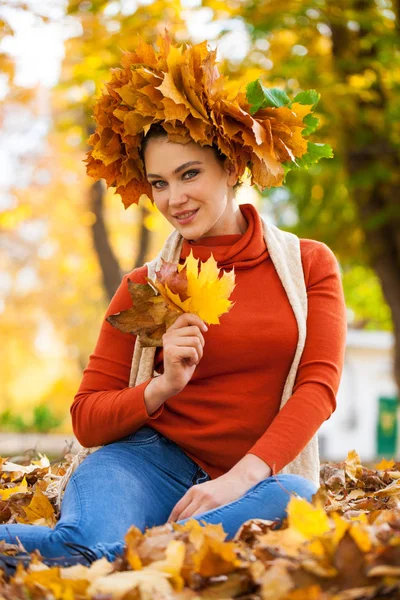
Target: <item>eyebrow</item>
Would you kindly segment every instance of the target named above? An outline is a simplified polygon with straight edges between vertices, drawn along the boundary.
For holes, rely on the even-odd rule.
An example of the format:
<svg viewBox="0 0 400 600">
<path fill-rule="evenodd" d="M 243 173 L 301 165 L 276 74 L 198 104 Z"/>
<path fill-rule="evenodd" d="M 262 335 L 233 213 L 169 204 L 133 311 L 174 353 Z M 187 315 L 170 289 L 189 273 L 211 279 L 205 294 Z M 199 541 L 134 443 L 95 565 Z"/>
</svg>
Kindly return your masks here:
<svg viewBox="0 0 400 600">
<path fill-rule="evenodd" d="M 196 164 L 202 164 L 202 162 L 200 161 L 190 161 L 186 163 L 185 163 L 178 167 L 173 171 L 173 174 L 175 174 L 179 172 L 189 166 Z M 163 177 L 160 175 L 152 173 L 148 173 L 147 176 L 148 177 Z"/>
</svg>

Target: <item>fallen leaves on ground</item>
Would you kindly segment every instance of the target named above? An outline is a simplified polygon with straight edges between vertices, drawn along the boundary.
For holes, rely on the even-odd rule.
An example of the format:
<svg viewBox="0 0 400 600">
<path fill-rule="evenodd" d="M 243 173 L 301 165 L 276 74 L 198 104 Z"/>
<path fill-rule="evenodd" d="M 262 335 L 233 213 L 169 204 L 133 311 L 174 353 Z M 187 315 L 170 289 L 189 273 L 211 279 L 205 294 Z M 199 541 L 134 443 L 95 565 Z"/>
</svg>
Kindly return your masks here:
<svg viewBox="0 0 400 600">
<path fill-rule="evenodd" d="M 111 563 L 104 558 L 96 561 L 90 566 L 50 567 L 44 565 L 38 551 L 31 553 L 31 564 L 25 568 L 20 564 L 14 576 L 0 580 L 0 598 L 21 600 L 27 598 L 73 600 L 163 600 L 174 599 L 187 600 L 240 598 L 244 600 L 364 600 L 400 598 L 400 462 L 383 460 L 372 469 L 362 465 L 356 451 L 352 450 L 341 464 L 328 462 L 321 465 L 321 486 L 310 503 L 292 493 L 287 508 L 287 517 L 278 529 L 278 522 L 252 518 L 244 523 L 230 542 L 221 525 L 204 524 L 192 519 L 183 524 L 168 523 L 148 529 L 143 533 L 133 524 L 125 534 L 126 547 L 124 555 Z M 2 522 L 30 522 L 34 524 L 51 524 L 57 517 L 50 494 L 46 497 L 46 489 L 55 473 L 42 456 L 40 463 L 22 466 L 1 458 L 0 517 Z M 17 549 L 0 541 L 0 548 L 10 554 Z"/>
</svg>

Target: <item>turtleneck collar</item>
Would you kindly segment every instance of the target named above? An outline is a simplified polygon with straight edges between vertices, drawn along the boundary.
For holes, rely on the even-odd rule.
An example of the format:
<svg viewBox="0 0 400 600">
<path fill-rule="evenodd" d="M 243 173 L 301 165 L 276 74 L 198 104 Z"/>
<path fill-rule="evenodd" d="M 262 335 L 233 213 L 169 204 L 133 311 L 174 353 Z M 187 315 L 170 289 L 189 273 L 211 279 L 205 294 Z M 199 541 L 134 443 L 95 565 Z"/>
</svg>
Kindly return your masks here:
<svg viewBox="0 0 400 600">
<path fill-rule="evenodd" d="M 192 249 L 194 257 L 204 262 L 210 257 L 211 253 L 216 261 L 218 268 L 230 268 L 234 266 L 235 270 L 242 269 L 246 269 L 254 266 L 267 259 L 269 255 L 267 247 L 264 239 L 261 218 L 255 207 L 250 203 L 238 205 L 241 211 L 248 224 L 246 231 L 242 234 L 229 234 L 205 237 L 201 238 L 197 241 L 193 241 L 183 240 L 180 262 L 182 265 Z"/>
</svg>

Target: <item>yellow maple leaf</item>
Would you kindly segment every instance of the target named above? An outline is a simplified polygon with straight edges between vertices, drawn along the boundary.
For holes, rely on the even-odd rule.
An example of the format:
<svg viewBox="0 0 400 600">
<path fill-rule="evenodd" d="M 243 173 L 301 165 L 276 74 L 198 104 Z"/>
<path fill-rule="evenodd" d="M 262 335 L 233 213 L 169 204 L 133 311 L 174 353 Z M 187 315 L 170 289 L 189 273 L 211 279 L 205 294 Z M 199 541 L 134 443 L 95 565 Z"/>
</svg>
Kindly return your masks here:
<svg viewBox="0 0 400 600">
<path fill-rule="evenodd" d="M 332 512 L 329 516 L 332 522 L 332 529 L 324 533 L 319 538 L 313 538 L 307 545 L 307 550 L 317 557 L 322 558 L 327 555 L 332 557 L 336 551 L 337 547 L 347 530 L 351 527 L 351 523 L 335 512 Z"/>
<path fill-rule="evenodd" d="M 201 263 L 201 267 L 200 274 L 198 270 L 199 261 L 194 258 L 192 249 L 187 257 L 184 264 L 177 266 L 179 273 L 186 267 L 187 285 L 187 295 L 189 296 L 186 300 L 182 301 L 178 294 L 174 294 L 166 285 L 165 287 L 168 297 L 178 306 L 186 312 L 197 314 L 202 320 L 208 324 L 220 324 L 219 317 L 230 310 L 234 304 L 228 300 L 229 297 L 235 287 L 235 277 L 234 268 L 228 272 L 224 272 L 219 279 L 220 271 L 212 254 L 207 261 Z"/>
<path fill-rule="evenodd" d="M 42 525 L 50 527 L 54 527 L 56 523 L 55 511 L 51 503 L 45 494 L 40 489 L 36 487 L 34 494 L 29 505 L 22 507 L 26 515 L 26 519 L 20 516 L 15 517 L 18 523 L 26 523 L 36 525 Z"/>
<path fill-rule="evenodd" d="M 300 533 L 307 539 L 311 539 L 317 536 L 320 536 L 326 532 L 330 531 L 331 527 L 329 518 L 322 505 L 318 506 L 314 506 L 305 499 L 292 496 L 287 506 L 288 520 L 289 527 L 292 527 Z"/>
<path fill-rule="evenodd" d="M 360 458 L 355 449 L 349 451 L 345 462 L 344 469 L 345 467 L 345 472 L 355 483 L 362 475 L 362 468 Z"/>
<path fill-rule="evenodd" d="M 355 522 L 351 524 L 350 534 L 359 547 L 364 553 L 370 551 L 372 547 L 372 542 L 369 533 L 369 529 L 368 525 L 361 523 Z"/>
<path fill-rule="evenodd" d="M 176 320 L 184 312 L 196 314 L 205 322 L 209 324 L 219 324 L 219 316 L 230 310 L 234 303 L 228 299 L 235 286 L 235 276 L 234 269 L 228 272 L 221 273 L 213 256 L 201 264 L 201 270 L 199 274 L 199 261 L 195 259 L 191 251 L 184 264 L 181 265 L 164 261 L 154 280 L 147 278 L 147 284 L 132 283 L 128 277 L 128 289 L 132 297 L 133 307 L 113 315 L 109 315 L 106 319 L 110 324 L 124 332 L 138 335 L 143 346 L 163 346 L 162 337 L 165 332 Z"/>
<path fill-rule="evenodd" d="M 171 540 L 166 549 L 166 556 L 164 560 L 154 561 L 151 564 L 151 568 L 154 569 L 159 570 L 172 576 L 170 582 L 176 591 L 180 591 L 184 588 L 185 582 L 181 575 L 181 571 L 183 566 L 186 552 L 186 547 L 184 542 L 179 540 Z"/>
<path fill-rule="evenodd" d="M 86 592 L 89 585 L 89 581 L 80 579 L 72 580 L 62 578 L 59 566 L 47 569 L 30 572 L 23 576 L 23 582 L 28 590 L 37 592 L 38 588 L 52 593 L 53 597 L 63 600 L 72 600 L 77 597 L 87 597 Z"/>
<path fill-rule="evenodd" d="M 27 482 L 25 476 L 20 484 L 10 488 L 4 489 L 0 489 L 0 499 L 2 500 L 6 500 L 12 495 L 19 493 L 24 493 L 28 492 L 28 487 Z"/>
<path fill-rule="evenodd" d="M 143 598 L 147 599 L 158 598 L 173 598 L 174 590 L 169 581 L 171 577 L 169 573 L 153 569 L 149 566 L 140 571 L 121 571 L 112 573 L 106 576 L 99 577 L 92 581 L 89 588 L 86 591 L 86 598 L 101 597 L 111 598 L 114 600 L 119 600 L 123 598 Z"/>
<path fill-rule="evenodd" d="M 225 540 L 227 534 L 224 530 L 221 524 L 206 524 L 203 520 L 204 526 L 194 519 L 190 519 L 184 525 L 173 523 L 174 531 L 185 531 L 189 532 L 189 539 L 195 550 L 191 555 L 191 561 L 195 572 L 204 577 L 211 577 L 231 573 L 241 564 L 235 552 L 235 542 Z"/>
<path fill-rule="evenodd" d="M 391 469 L 395 466 L 395 462 L 393 459 L 389 460 L 386 460 L 384 457 L 379 463 L 375 464 L 374 469 L 379 470 L 384 470 Z"/>
<path fill-rule="evenodd" d="M 272 547 L 278 549 L 280 553 L 284 553 L 288 556 L 295 557 L 299 555 L 300 549 L 306 541 L 304 535 L 292 528 L 285 528 L 287 529 L 270 530 L 259 538 L 261 543 L 267 547 Z"/>
<path fill-rule="evenodd" d="M 125 535 L 124 539 L 126 543 L 126 558 L 130 565 L 133 570 L 139 570 L 143 568 L 142 562 L 137 550 L 137 546 L 139 541 L 143 538 L 142 532 L 136 527 L 133 524 L 129 529 Z"/>
<path fill-rule="evenodd" d="M 346 532 L 350 527 L 350 523 L 344 519 L 341 515 L 336 512 L 331 513 L 331 517 L 334 523 L 335 527 L 333 531 L 332 540 L 335 549 Z"/>
<path fill-rule="evenodd" d="M 286 598 L 288 593 L 292 590 L 295 584 L 289 572 L 286 564 L 277 562 L 271 565 L 263 579 L 261 586 L 261 597 L 266 600 L 272 600 Z"/>
</svg>

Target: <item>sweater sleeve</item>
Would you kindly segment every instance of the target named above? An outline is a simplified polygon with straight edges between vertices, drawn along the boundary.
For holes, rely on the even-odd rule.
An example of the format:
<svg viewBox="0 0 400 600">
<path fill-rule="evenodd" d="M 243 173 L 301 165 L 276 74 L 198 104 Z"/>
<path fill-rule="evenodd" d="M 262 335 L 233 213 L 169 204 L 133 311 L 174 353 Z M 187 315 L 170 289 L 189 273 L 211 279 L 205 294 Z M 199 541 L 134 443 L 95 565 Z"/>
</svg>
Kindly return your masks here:
<svg viewBox="0 0 400 600">
<path fill-rule="evenodd" d="M 336 398 L 344 363 L 347 328 L 346 308 L 338 261 L 330 248 L 322 242 L 317 242 L 308 264 L 303 265 L 307 284 L 308 306 L 306 342 L 298 368 L 291 396 L 277 414 L 265 432 L 247 452 L 256 455 L 269 465 L 273 475 L 277 473 L 297 456 L 307 444 L 323 423 L 336 410 Z"/>
<path fill-rule="evenodd" d="M 127 279 L 139 283 L 145 283 L 146 267 L 140 267 L 124 277 L 107 310 L 103 321 L 94 353 L 90 355 L 88 364 L 83 373 L 83 377 L 70 409 L 73 431 L 79 442 L 85 447 L 103 445 L 125 436 L 139 428 L 151 419 L 157 419 L 163 411 L 164 403 L 150 416 L 147 411 L 143 393 L 153 377 L 134 387 L 129 387 L 131 363 L 136 339 L 135 335 L 121 332 L 106 321 L 106 317 L 132 307 L 132 300 L 129 293 Z"/>
</svg>

